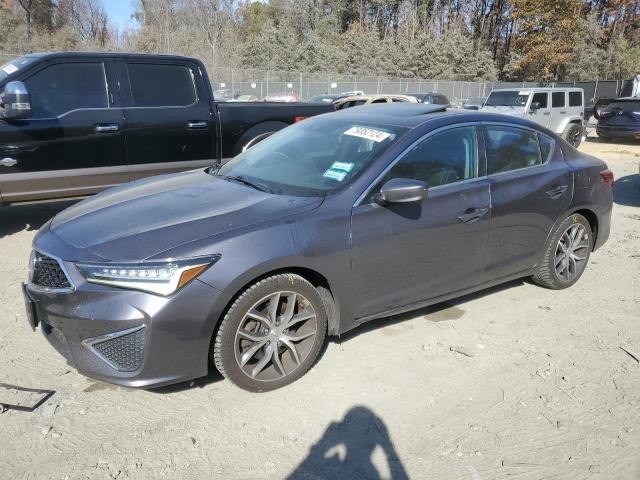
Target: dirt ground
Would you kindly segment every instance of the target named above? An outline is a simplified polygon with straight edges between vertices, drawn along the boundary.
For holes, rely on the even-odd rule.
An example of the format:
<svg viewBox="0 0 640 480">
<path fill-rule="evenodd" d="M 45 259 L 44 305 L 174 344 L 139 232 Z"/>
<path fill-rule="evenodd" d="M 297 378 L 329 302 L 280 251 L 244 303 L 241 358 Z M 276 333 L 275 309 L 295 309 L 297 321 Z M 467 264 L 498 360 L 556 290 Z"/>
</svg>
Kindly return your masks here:
<svg viewBox="0 0 640 480">
<path fill-rule="evenodd" d="M 317 365 L 302 379 L 289 387 L 267 394 L 247 394 L 213 373 L 201 380 L 153 391 L 128 390 L 94 381 L 72 371 L 39 333 L 32 333 L 27 324 L 19 286 L 26 277 L 30 243 L 38 227 L 70 202 L 0 208 L 0 382 L 27 387 L 55 390 L 55 394 L 33 413 L 10 410 L 0 414 L 0 478 L 107 479 L 186 478 L 257 479 L 385 478 L 440 479 L 640 479 L 640 241 L 639 144 L 601 144 L 592 139 L 580 148 L 606 160 L 616 177 L 612 234 L 607 244 L 595 253 L 582 279 L 570 290 L 550 291 L 521 280 L 417 312 L 369 324 L 328 345 Z M 0 388 L 0 402 L 10 403 L 19 395 Z"/>
</svg>

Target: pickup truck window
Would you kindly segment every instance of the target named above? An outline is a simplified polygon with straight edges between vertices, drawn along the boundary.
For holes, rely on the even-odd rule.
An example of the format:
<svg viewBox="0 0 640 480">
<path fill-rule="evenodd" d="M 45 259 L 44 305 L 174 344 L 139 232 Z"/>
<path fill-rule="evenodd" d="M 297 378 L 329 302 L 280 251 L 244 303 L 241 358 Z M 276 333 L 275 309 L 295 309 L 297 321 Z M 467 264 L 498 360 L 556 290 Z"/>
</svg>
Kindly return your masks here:
<svg viewBox="0 0 640 480">
<path fill-rule="evenodd" d="M 73 110 L 85 108 L 108 108 L 107 88 L 103 63 L 82 63 L 70 62 L 51 65 L 33 74 L 24 81 L 31 96 L 32 118 L 54 118 Z"/>
<path fill-rule="evenodd" d="M 280 131 L 234 158 L 212 173 L 227 180 L 247 184 L 252 184 L 255 188 L 276 194 L 298 196 L 322 196 L 339 188 L 350 184 L 357 175 L 363 171 L 407 131 L 404 127 L 372 125 L 331 118 L 305 120 Z"/>
<path fill-rule="evenodd" d="M 134 107 L 178 107 L 192 105 L 196 100 L 196 95 L 193 77 L 191 70 L 185 66 L 178 65 L 135 63 L 127 64 Z"/>
</svg>

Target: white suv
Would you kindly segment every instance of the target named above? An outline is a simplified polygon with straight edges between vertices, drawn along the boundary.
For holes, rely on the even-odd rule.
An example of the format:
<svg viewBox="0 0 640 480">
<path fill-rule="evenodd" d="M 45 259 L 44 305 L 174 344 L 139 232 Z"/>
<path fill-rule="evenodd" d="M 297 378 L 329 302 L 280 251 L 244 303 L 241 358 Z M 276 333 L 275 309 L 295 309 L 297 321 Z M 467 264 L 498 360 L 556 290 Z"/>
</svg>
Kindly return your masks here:
<svg viewBox="0 0 640 480">
<path fill-rule="evenodd" d="M 492 91 L 480 110 L 510 115 L 529 119 L 551 130 L 561 136 L 576 148 L 580 145 L 584 135 L 584 91 L 580 88 L 523 88 L 521 89 L 497 89 Z"/>
</svg>

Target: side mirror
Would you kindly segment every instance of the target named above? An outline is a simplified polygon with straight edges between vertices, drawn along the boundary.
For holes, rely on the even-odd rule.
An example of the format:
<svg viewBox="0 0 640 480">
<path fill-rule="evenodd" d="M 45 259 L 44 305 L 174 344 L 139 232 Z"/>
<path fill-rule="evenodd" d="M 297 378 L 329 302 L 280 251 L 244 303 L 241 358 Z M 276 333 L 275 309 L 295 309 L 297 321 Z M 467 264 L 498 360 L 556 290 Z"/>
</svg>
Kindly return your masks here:
<svg viewBox="0 0 640 480">
<path fill-rule="evenodd" d="M 396 178 L 388 181 L 381 187 L 380 191 L 374 198 L 375 202 L 382 204 L 405 203 L 418 203 L 424 201 L 427 197 L 427 184 L 421 181 L 412 179 Z"/>
<path fill-rule="evenodd" d="M 4 90 L 0 95 L 0 105 L 2 108 L 1 114 L 2 118 L 10 120 L 15 120 L 28 118 L 31 113 L 31 104 L 30 95 L 24 83 L 17 81 L 13 81 L 6 84 Z"/>
<path fill-rule="evenodd" d="M 530 110 L 532 113 L 535 112 L 540 109 L 540 102 L 532 102 L 530 108 Z"/>
</svg>

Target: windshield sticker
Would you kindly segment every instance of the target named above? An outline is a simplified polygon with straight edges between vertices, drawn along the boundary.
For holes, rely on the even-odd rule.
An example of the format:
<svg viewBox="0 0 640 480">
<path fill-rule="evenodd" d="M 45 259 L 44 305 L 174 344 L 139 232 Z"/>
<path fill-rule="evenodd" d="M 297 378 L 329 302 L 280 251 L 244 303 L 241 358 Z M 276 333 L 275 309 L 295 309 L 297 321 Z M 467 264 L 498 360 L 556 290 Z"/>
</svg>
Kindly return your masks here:
<svg viewBox="0 0 640 480">
<path fill-rule="evenodd" d="M 335 162 L 331 165 L 330 169 L 335 170 L 341 170 L 346 172 L 350 172 L 352 171 L 354 167 L 354 163 L 340 162 Z"/>
<path fill-rule="evenodd" d="M 348 172 L 336 170 L 334 170 L 330 168 L 330 169 L 326 170 L 324 174 L 323 175 L 324 178 L 328 178 L 336 180 L 340 182 L 342 182 L 346 176 Z"/>
<path fill-rule="evenodd" d="M 2 69 L 5 73 L 10 74 L 11 74 L 17 71 L 18 69 L 17 67 L 12 64 L 6 64 Z"/>
<path fill-rule="evenodd" d="M 392 135 L 390 133 L 372 128 L 354 126 L 343 133 L 347 135 L 358 137 L 377 142 L 380 143 Z"/>
</svg>

